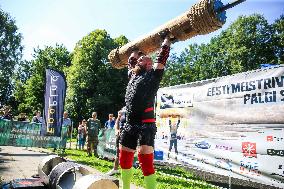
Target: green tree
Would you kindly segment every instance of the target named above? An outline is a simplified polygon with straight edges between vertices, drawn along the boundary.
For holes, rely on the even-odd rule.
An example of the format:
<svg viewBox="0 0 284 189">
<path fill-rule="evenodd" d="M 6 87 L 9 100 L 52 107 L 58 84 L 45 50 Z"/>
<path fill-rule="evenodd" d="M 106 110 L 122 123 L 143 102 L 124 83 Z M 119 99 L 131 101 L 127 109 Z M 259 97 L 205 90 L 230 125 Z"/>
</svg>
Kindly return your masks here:
<svg viewBox="0 0 284 189">
<path fill-rule="evenodd" d="M 279 64 L 284 64 L 284 15 L 281 15 L 280 18 L 275 21 L 272 25 L 274 31 L 273 40 L 273 41 L 275 45 L 275 53 L 277 57 L 278 58 L 274 61 L 277 62 Z"/>
<path fill-rule="evenodd" d="M 218 76 L 233 74 L 239 72 L 251 70 L 255 69 L 260 68 L 260 64 L 269 63 L 275 63 L 275 54 L 273 48 L 274 44 L 272 39 L 273 33 L 272 27 L 268 23 L 266 19 L 262 15 L 255 14 L 247 17 L 240 16 L 228 29 L 223 32 L 217 37 L 212 40 L 210 45 L 214 45 L 216 48 L 216 52 L 219 52 L 219 56 L 215 57 L 222 60 L 222 65 L 226 69 Z"/>
<path fill-rule="evenodd" d="M 18 29 L 16 25 L 15 20 L 11 18 L 9 14 L 4 12 L 1 8 L 0 11 L 0 84 L 1 82 L 0 89 L 0 105 L 9 103 L 11 96 L 13 88 L 13 84 L 12 80 L 16 64 L 17 65 L 18 64 L 22 57 L 22 52 L 23 48 L 21 44 L 22 37 L 20 33 L 18 33 Z"/>
<path fill-rule="evenodd" d="M 126 69 L 117 70 L 111 66 L 108 62 L 107 56 L 111 50 L 128 42 L 128 40 L 123 36 L 113 39 L 109 36 L 105 30 L 95 30 L 83 38 L 77 43 L 73 53 L 72 64 L 68 71 L 67 78 L 67 83 L 68 87 L 67 91 L 66 106 L 75 121 L 79 121 L 83 118 L 87 118 L 91 116 L 91 112 L 97 111 L 99 119 L 106 120 L 108 113 L 114 113 L 122 107 L 124 103 L 125 88 L 128 81 Z"/>
<path fill-rule="evenodd" d="M 25 73 L 29 75 L 20 76 L 16 83 L 17 89 L 15 93 L 15 98 L 19 104 L 19 111 L 26 112 L 32 112 L 36 110 L 42 110 L 44 101 L 45 72 L 46 68 L 56 69 L 54 70 L 62 71 L 70 65 L 70 54 L 66 48 L 62 45 L 55 44 L 57 45 L 54 47 L 47 46 L 43 49 L 36 48 L 34 55 L 34 60 L 26 64 L 31 65 L 30 72 Z M 22 65 L 21 69 L 24 69 L 26 65 Z"/>
<path fill-rule="evenodd" d="M 263 16 L 256 14 L 247 17 L 241 16 L 218 36 L 211 39 L 210 43 L 198 45 L 191 45 L 183 51 L 179 57 L 175 57 L 171 60 L 169 62 L 166 74 L 162 82 L 163 86 L 175 85 L 185 83 L 218 77 L 260 68 L 260 64 L 270 63 L 275 64 L 281 63 L 283 59 L 283 16 L 272 25 L 269 25 L 267 21 Z"/>
<path fill-rule="evenodd" d="M 30 69 L 32 65 L 31 66 L 31 61 L 26 61 L 26 60 L 24 61 L 20 61 L 20 62 L 16 67 L 15 73 L 13 79 L 13 91 L 10 100 L 10 104 L 13 108 L 12 107 L 13 113 L 13 115 L 18 115 L 19 111 L 18 106 L 19 108 L 20 103 L 24 101 L 25 95 L 25 89 L 24 87 L 27 80 L 31 77 L 31 73 L 32 73 Z"/>
</svg>

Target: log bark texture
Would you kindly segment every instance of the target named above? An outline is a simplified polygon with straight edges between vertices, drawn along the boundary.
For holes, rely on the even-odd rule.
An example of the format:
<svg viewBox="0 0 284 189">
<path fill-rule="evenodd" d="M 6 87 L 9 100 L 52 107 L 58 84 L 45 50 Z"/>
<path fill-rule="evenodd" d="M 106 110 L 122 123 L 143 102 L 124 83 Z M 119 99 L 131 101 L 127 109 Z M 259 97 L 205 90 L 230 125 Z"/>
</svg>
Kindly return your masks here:
<svg viewBox="0 0 284 189">
<path fill-rule="evenodd" d="M 187 11 L 183 14 L 173 19 L 161 26 L 156 29 L 150 33 L 139 38 L 119 48 L 115 49 L 110 52 L 108 56 L 109 60 L 113 67 L 120 69 L 127 66 L 127 62 L 128 58 L 133 50 L 137 48 L 144 53 L 147 54 L 151 53 L 159 49 L 161 44 L 162 40 L 160 33 L 168 29 L 172 35 L 179 41 L 183 41 L 193 37 L 197 35 L 202 35 L 207 34 L 216 30 L 222 27 L 223 23 L 219 20 L 214 10 L 214 0 L 202 0 L 195 4 Z"/>
</svg>

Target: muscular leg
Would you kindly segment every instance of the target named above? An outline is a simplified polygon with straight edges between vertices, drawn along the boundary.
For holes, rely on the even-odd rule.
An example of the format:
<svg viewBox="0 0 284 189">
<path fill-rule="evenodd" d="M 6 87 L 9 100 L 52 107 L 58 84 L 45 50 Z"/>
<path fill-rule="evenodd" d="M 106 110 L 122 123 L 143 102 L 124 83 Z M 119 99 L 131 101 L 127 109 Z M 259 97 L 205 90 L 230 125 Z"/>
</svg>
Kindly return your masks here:
<svg viewBox="0 0 284 189">
<path fill-rule="evenodd" d="M 119 160 L 121 168 L 121 177 L 123 184 L 123 189 L 130 189 L 130 184 L 133 176 L 132 163 L 133 163 L 134 155 L 135 150 L 125 147 L 121 145 L 120 144 Z"/>
<path fill-rule="evenodd" d="M 145 186 L 146 184 L 146 189 L 156 189 L 156 179 L 154 167 L 153 160 L 154 162 L 154 156 L 153 152 L 154 150 L 152 146 L 145 145 L 141 145 L 139 148 L 138 153 L 138 159 L 144 176 Z"/>
<path fill-rule="evenodd" d="M 135 152 L 137 147 L 137 144 L 141 127 L 126 124 L 120 133 L 120 146 L 119 160 L 121 168 L 121 176 L 123 183 L 123 189 L 130 189 L 130 183 L 133 175 L 132 168 L 133 161 Z"/>
</svg>

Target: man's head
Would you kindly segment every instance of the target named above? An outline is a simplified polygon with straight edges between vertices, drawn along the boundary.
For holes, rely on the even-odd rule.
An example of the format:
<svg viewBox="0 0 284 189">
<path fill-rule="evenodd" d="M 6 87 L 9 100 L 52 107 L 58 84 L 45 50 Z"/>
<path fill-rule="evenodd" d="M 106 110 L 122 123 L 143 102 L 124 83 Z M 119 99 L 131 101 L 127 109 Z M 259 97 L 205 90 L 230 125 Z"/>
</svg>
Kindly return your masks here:
<svg viewBox="0 0 284 189">
<path fill-rule="evenodd" d="M 153 63 L 151 58 L 147 56 L 143 55 L 139 57 L 137 61 L 137 66 L 138 66 L 140 67 L 142 71 L 148 71 L 152 69 L 152 65 Z"/>
<path fill-rule="evenodd" d="M 41 116 L 41 112 L 38 110 L 36 111 L 35 112 L 35 116 L 40 117 Z"/>
<path fill-rule="evenodd" d="M 83 126 L 84 125 L 86 124 L 86 120 L 84 118 L 82 121 Z"/>
<path fill-rule="evenodd" d="M 92 118 L 96 119 L 97 115 L 97 112 L 93 112 L 92 114 Z"/>
<path fill-rule="evenodd" d="M 9 106 L 4 106 L 4 113 L 6 114 L 10 112 L 11 111 L 11 107 Z"/>
<path fill-rule="evenodd" d="M 109 120 L 112 120 L 113 118 L 113 114 L 109 114 Z"/>
<path fill-rule="evenodd" d="M 65 119 L 68 118 L 68 112 L 65 111 L 63 114 L 63 116 Z"/>
</svg>

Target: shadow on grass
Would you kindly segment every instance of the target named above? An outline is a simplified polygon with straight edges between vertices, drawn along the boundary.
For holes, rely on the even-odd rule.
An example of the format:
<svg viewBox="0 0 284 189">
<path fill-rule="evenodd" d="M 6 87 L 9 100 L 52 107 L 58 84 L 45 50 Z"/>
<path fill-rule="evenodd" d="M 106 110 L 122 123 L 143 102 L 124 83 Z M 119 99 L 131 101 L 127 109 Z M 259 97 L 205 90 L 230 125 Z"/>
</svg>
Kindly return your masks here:
<svg viewBox="0 0 284 189">
<path fill-rule="evenodd" d="M 195 189 L 205 189 L 209 188 L 209 189 L 213 188 L 211 185 L 204 182 L 201 183 L 199 179 L 195 177 L 190 173 L 180 168 L 176 168 L 162 167 L 156 166 L 157 170 L 157 180 L 159 184 L 157 189 L 169 189 L 167 188 L 176 189 L 188 188 Z M 94 157 L 88 157 L 86 151 L 70 150 L 66 150 L 67 157 L 81 164 L 87 165 L 101 172 L 106 172 L 113 168 L 113 161 L 98 158 Z M 144 179 L 142 171 L 139 169 L 134 169 L 133 182 L 137 186 L 144 186 Z M 193 180 L 192 182 L 174 177 L 161 174 L 160 173 L 168 174 Z M 119 177 L 118 173 L 115 177 Z"/>
<path fill-rule="evenodd" d="M 78 162 L 82 164 L 88 165 L 96 169 L 100 170 L 111 169 L 113 168 L 113 164 L 111 163 L 103 163 L 101 162 L 106 160 L 95 161 L 97 160 L 93 159 L 90 158 L 88 161 L 88 159 L 80 160 L 75 160 Z"/>
</svg>

